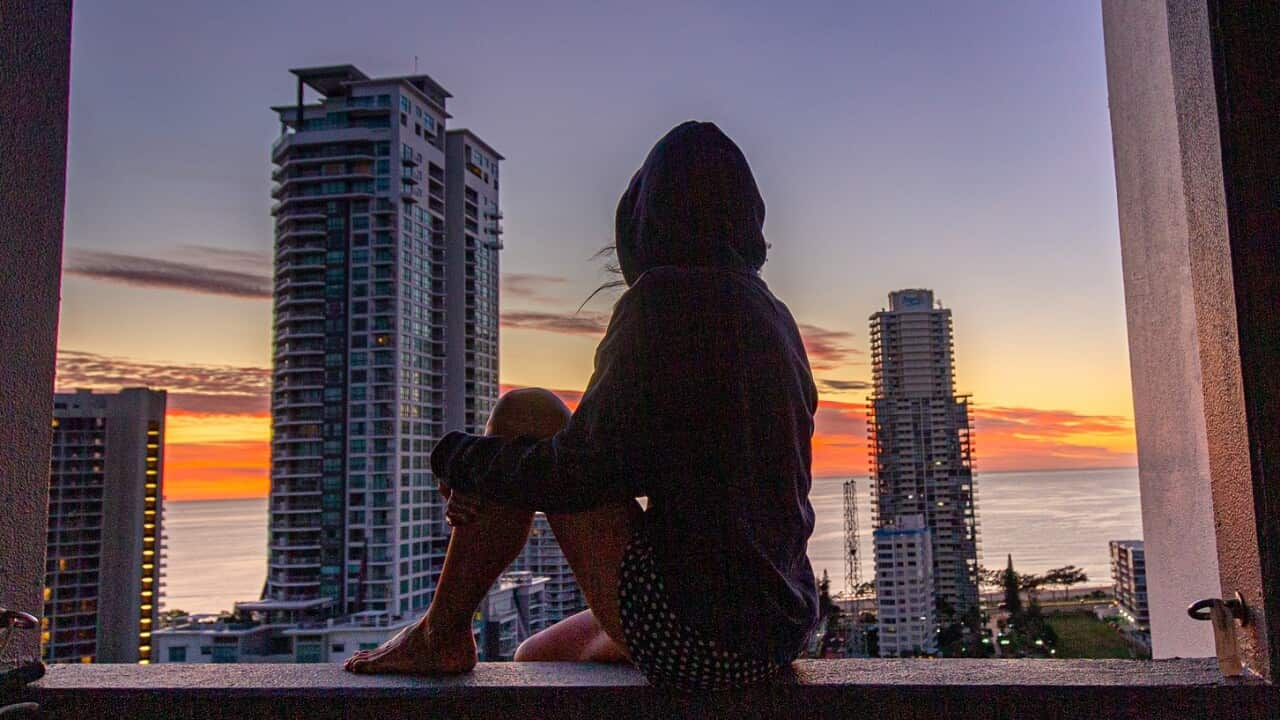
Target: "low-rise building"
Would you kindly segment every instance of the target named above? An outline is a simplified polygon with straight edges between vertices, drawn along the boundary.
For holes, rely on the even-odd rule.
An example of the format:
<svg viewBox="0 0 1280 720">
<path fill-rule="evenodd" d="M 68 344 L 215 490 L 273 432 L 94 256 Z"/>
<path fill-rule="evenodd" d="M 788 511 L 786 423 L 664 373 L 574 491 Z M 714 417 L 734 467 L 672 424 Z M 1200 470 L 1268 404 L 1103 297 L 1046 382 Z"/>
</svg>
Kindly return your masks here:
<svg viewBox="0 0 1280 720">
<path fill-rule="evenodd" d="M 1115 600 L 1121 616 L 1138 630 L 1145 631 L 1149 630 L 1150 619 L 1148 603 L 1144 544 L 1143 540 L 1114 540 L 1110 542 L 1111 569 L 1114 586 Z"/>
<path fill-rule="evenodd" d="M 473 628 L 476 633 L 479 658 L 483 661 L 512 660 L 519 643 L 552 624 L 547 615 L 546 591 L 548 579 L 528 572 L 511 572 L 503 575 L 490 591 L 478 610 Z"/>
<path fill-rule="evenodd" d="M 324 618 L 326 598 L 299 602 L 285 609 L 275 600 L 236 603 L 233 616 L 194 615 L 182 618 L 152 634 L 153 661 L 173 663 L 341 663 L 359 650 L 373 649 L 418 619 L 416 615 L 393 616 L 381 611 L 368 611 L 336 618 Z M 511 660 L 518 644 L 547 626 L 545 591 L 547 579 L 522 571 L 502 575 L 478 608 L 472 625 L 481 661 Z"/>
</svg>

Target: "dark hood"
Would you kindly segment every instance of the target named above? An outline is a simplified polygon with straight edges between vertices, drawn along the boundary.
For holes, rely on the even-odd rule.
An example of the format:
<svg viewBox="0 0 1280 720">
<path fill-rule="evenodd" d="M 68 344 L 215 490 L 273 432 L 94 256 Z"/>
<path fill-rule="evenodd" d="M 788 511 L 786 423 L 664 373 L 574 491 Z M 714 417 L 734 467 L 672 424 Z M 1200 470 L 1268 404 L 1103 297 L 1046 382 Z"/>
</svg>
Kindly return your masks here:
<svg viewBox="0 0 1280 720">
<path fill-rule="evenodd" d="M 766 245 L 762 230 L 766 209 L 743 152 L 713 123 L 688 121 L 672 129 L 655 145 L 621 197 L 616 214 L 616 253 L 626 284 L 631 285 L 646 270 L 663 265 L 728 267 L 757 270 L 766 262 Z"/>
</svg>

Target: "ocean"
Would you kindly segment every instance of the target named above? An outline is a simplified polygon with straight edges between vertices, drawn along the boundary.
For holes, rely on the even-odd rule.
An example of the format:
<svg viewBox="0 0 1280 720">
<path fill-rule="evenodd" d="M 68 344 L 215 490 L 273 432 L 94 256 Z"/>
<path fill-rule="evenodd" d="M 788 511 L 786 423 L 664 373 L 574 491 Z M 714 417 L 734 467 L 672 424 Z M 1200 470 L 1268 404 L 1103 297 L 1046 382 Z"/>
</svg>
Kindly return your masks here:
<svg viewBox="0 0 1280 720">
<path fill-rule="evenodd" d="M 1091 585 L 1109 583 L 1109 540 L 1142 538 L 1137 469 L 1124 469 L 983 473 L 976 480 L 981 545 L 980 562 L 988 567 L 1003 567 L 1010 553 L 1018 570 L 1035 573 L 1071 563 L 1086 570 Z M 256 599 L 261 593 L 266 571 L 267 499 L 166 502 L 165 531 L 168 536 L 167 581 L 162 607 L 196 613 L 211 613 L 230 608 L 236 600 Z M 834 589 L 844 587 L 843 478 L 815 478 L 810 498 L 815 510 L 816 524 L 808 552 L 816 574 L 828 571 Z M 858 478 L 857 493 L 863 580 L 873 579 L 870 557 L 870 506 L 867 478 Z"/>
</svg>

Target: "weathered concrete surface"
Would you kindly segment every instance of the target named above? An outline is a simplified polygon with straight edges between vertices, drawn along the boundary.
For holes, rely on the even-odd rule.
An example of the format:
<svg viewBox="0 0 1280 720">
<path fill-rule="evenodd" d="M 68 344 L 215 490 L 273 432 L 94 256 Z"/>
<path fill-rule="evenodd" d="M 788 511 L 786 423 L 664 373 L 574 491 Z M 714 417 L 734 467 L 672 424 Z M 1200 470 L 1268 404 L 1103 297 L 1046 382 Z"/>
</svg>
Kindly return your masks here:
<svg viewBox="0 0 1280 720">
<path fill-rule="evenodd" d="M 1153 0 L 1103 0 L 1103 16 L 1138 455 L 1154 657 L 1199 657 L 1213 655 L 1212 633 L 1207 623 L 1190 620 L 1184 609 L 1195 600 L 1220 596 L 1205 395 L 1223 382 L 1206 376 L 1201 364 L 1202 320 L 1196 304 L 1203 291 L 1192 276 L 1192 252 L 1220 252 L 1227 236 L 1205 3 Z M 1209 374 L 1221 375 L 1226 369 L 1213 367 Z"/>
<path fill-rule="evenodd" d="M 1104 0 L 1103 9 L 1128 318 L 1155 655 L 1193 654 L 1195 633 L 1179 615 L 1191 599 L 1243 595 L 1251 615 L 1237 633 L 1246 665 L 1272 680 L 1280 663 L 1280 341 L 1280 184 L 1280 58 L 1274 42 L 1280 31 L 1280 4 L 1191 0 Z"/>
<path fill-rule="evenodd" d="M 67 0 L 6 0 L 0 8 L 0 65 L 4 78 L 0 83 L 0 384 L 0 605 L 41 615 L 51 435 L 52 398 L 60 284 L 69 79 L 71 3 Z M 8 655 L 39 656 L 39 632 L 19 634 Z"/>
<path fill-rule="evenodd" d="M 1192 245 L 1192 268 L 1196 286 L 1213 495 L 1218 534 L 1219 573 L 1224 597 L 1241 592 L 1250 610 L 1249 623 L 1238 632 L 1246 664 L 1274 682 L 1280 674 L 1280 312 L 1280 131 L 1280 57 L 1275 40 L 1280 36 L 1280 2 L 1201 2 L 1196 10 L 1207 10 L 1217 108 L 1221 173 L 1228 233 Z M 1188 35 L 1192 28 L 1176 24 L 1177 30 Z M 1205 81 L 1187 92 L 1199 94 Z"/>
<path fill-rule="evenodd" d="M 1277 717 L 1277 689 L 1256 680 L 1224 682 L 1210 660 L 1135 661 L 903 660 L 797 661 L 790 673 L 765 686 L 739 691 L 686 695 L 650 688 L 636 670 L 621 666 L 557 663 L 482 663 L 472 674 L 438 678 L 350 675 L 331 665 L 56 665 L 31 691 L 51 718 L 132 717 L 200 718 L 225 717 L 393 718 L 398 717 L 588 717 L 595 718 L 672 717 L 1095 718 L 1197 717 L 1243 719 Z"/>
</svg>

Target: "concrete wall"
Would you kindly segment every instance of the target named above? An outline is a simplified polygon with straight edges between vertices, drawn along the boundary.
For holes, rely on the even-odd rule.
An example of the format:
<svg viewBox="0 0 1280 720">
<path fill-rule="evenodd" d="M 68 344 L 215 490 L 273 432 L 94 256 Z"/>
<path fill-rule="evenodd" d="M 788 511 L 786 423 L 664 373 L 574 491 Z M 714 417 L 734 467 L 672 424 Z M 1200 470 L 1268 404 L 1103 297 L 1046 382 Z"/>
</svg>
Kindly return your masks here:
<svg viewBox="0 0 1280 720">
<path fill-rule="evenodd" d="M 0 517 L 25 519 L 21 522 L 0 521 L 0 606 L 41 614 L 46 537 L 53 384 L 60 284 L 70 58 L 71 4 L 70 0 L 6 0 L 2 10 L 3 38 L 0 42 L 0 65 L 5 76 L 0 85 L 0 225 L 0 347 Z M 39 657 L 39 633 L 29 632 L 16 637 L 11 653 Z"/>
<path fill-rule="evenodd" d="M 1190 602 L 1220 595 L 1204 387 L 1215 387 L 1202 365 L 1201 344 L 1216 342 L 1204 324 L 1205 280 L 1193 271 L 1193 254 L 1224 253 L 1227 239 L 1212 61 L 1205 3 L 1195 0 L 1103 0 L 1103 14 L 1141 487 L 1154 657 L 1213 655 L 1212 633 L 1207 623 L 1191 621 L 1184 610 Z"/>
<path fill-rule="evenodd" d="M 158 593 L 158 570 L 143 570 L 146 453 L 148 422 L 157 422 L 162 430 L 158 439 L 162 448 L 167 392 L 130 388 L 107 400 L 106 467 L 103 509 L 104 524 L 99 579 L 97 645 L 97 662 L 119 663 L 139 661 L 142 576 L 146 574 L 157 579 L 153 586 Z M 152 627 L 158 627 L 158 596 L 153 596 Z M 159 512 L 155 519 L 158 537 L 163 526 Z M 154 565 L 161 559 L 156 555 Z"/>
</svg>

